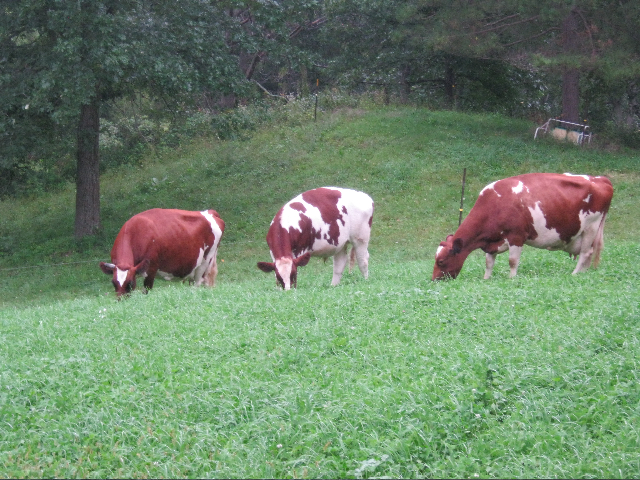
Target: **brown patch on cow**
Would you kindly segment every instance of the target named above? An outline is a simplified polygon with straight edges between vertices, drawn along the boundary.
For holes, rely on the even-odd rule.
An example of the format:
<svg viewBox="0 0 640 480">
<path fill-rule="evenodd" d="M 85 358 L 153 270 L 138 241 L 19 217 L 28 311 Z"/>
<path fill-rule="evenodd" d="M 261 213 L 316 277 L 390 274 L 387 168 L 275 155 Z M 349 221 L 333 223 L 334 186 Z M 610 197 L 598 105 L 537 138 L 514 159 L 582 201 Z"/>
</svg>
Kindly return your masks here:
<svg viewBox="0 0 640 480">
<path fill-rule="evenodd" d="M 300 202 L 294 202 L 289 204 L 289 206 L 293 209 L 299 211 L 303 213 L 306 212 L 306 207 Z"/>
<path fill-rule="evenodd" d="M 133 266 L 148 261 L 147 276 L 144 283 L 147 288 L 151 288 L 158 270 L 171 274 L 175 277 L 182 278 L 190 274 L 195 267 L 202 248 L 206 257 L 214 244 L 215 238 L 208 220 L 198 211 L 188 211 L 172 209 L 152 209 L 135 215 L 124 224 L 116 238 L 111 253 L 111 262 L 123 270 L 131 270 Z M 224 223 L 215 210 L 209 210 L 223 232 Z"/>
<path fill-rule="evenodd" d="M 325 234 L 325 240 L 332 245 L 338 245 L 339 236 L 340 232 L 340 228 L 337 222 L 341 220 L 343 227 L 346 223 L 338 208 L 338 202 L 342 195 L 340 191 L 326 188 L 319 188 L 302 193 L 302 197 L 304 201 L 318 208 L 322 219 L 325 224 L 329 225 L 328 234 Z"/>
<path fill-rule="evenodd" d="M 321 239 L 321 232 L 315 230 L 312 225 L 312 220 L 305 215 L 301 214 L 299 224 L 300 231 L 291 227 L 288 232 L 291 244 L 291 250 L 294 257 L 296 257 L 306 252 L 311 250 L 316 239 Z"/>
<path fill-rule="evenodd" d="M 287 230 L 286 230 L 281 227 L 282 219 L 282 213 L 283 209 L 281 208 L 276 214 L 270 227 L 267 233 L 266 240 L 270 248 L 273 258 L 280 258 L 290 254 L 291 248 Z"/>
<path fill-rule="evenodd" d="M 269 229 L 266 239 L 274 258 L 281 258 L 290 256 L 296 257 L 307 251 L 312 249 L 315 239 L 321 239 L 321 234 L 312 227 L 312 222 L 310 218 L 304 214 L 300 214 L 300 219 L 298 223 L 298 229 L 291 227 L 287 230 L 281 226 L 283 208 L 276 215 Z M 296 202 L 299 206 L 304 206 L 300 203 Z"/>
<path fill-rule="evenodd" d="M 558 182 L 554 184 L 553 196 L 536 199 L 546 221 L 546 228 L 556 230 L 564 243 L 568 243 L 581 229 L 580 212 L 601 212 L 608 211 L 612 190 L 609 180 L 604 177 L 599 178 L 591 177 L 589 182 L 581 176 L 558 175 Z M 539 176 L 532 175 L 527 178 L 526 186 L 535 191 L 540 192 L 549 187 L 549 179 Z M 534 206 L 535 202 L 532 198 L 529 206 Z M 528 238 L 534 239 L 535 235 Z M 583 201 L 588 198 L 588 202 Z M 562 204 L 562 208 L 557 207 Z"/>
</svg>

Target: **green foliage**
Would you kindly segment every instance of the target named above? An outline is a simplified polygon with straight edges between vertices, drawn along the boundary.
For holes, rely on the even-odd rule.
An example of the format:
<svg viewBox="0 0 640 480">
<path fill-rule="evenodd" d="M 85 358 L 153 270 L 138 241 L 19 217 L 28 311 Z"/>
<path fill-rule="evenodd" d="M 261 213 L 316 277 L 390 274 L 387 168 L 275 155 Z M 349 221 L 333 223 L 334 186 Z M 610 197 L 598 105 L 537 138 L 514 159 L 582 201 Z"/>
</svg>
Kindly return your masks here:
<svg viewBox="0 0 640 480">
<path fill-rule="evenodd" d="M 349 92 L 380 94 L 380 101 L 415 102 L 435 108 L 487 111 L 540 120 L 560 114 L 562 92 L 557 76 L 567 64 L 582 68 L 583 116 L 595 132 L 604 133 L 607 138 L 634 147 L 638 121 L 638 31 L 638 6 L 631 2 L 581 4 L 581 49 L 570 55 L 560 55 L 559 26 L 572 4 L 552 0 L 528 4 L 509 0 L 488 3 L 430 0 L 392 1 L 364 0 L 252 2 L 215 2 L 183 1 L 177 9 L 174 2 L 141 2 L 126 0 L 99 2 L 50 2 L 40 0 L 4 2 L 0 12 L 0 196 L 39 193 L 74 179 L 74 138 L 79 106 L 97 98 L 106 111 L 126 97 L 162 99 L 163 116 L 148 113 L 145 105 L 132 115 L 105 113 L 102 131 L 102 165 L 135 164 L 149 151 L 178 146 L 187 138 L 208 134 L 210 123 L 221 138 L 237 138 L 260 125 L 272 113 L 246 110 L 219 115 L 225 98 L 231 104 L 255 100 L 257 89 L 246 78 L 252 61 L 258 62 L 252 77 L 279 94 L 297 92 L 306 98 L 319 80 L 324 99 L 333 95 L 324 87 L 347 87 Z M 194 108 L 193 102 L 205 95 L 214 100 L 202 112 Z"/>
<path fill-rule="evenodd" d="M 290 45 L 288 33 L 290 23 L 306 17 L 317 1 L 297 2 L 203 2 L 196 0 L 181 1 L 177 7 L 174 1 L 143 2 L 130 0 L 59 2 L 37 0 L 4 2 L 0 8 L 0 149 L 0 196 L 19 193 L 40 177 L 32 172 L 46 170 L 55 176 L 61 169 L 54 166 L 62 156 L 66 161 L 74 152 L 74 138 L 81 107 L 87 105 L 103 106 L 109 101 L 146 94 L 162 101 L 173 110 L 207 91 L 220 96 L 231 94 L 251 97 L 254 87 L 247 79 L 241 60 L 244 56 L 271 53 L 282 61 L 296 57 L 296 49 Z M 107 145 L 127 148 L 125 163 L 140 156 L 144 143 L 157 141 L 160 127 L 151 119 L 138 117 L 129 125 L 125 117 L 118 125 L 110 118 L 104 130 Z M 181 126 L 190 131 L 202 131 L 203 122 L 192 123 L 198 118 L 194 113 Z M 105 164 L 119 163 L 111 152 L 106 152 Z M 99 159 L 91 152 L 91 160 L 95 166 Z"/>
<path fill-rule="evenodd" d="M 567 66 L 578 68 L 582 74 L 581 115 L 600 132 L 608 121 L 636 128 L 640 125 L 638 113 L 639 25 L 638 7 L 632 2 L 607 2 L 575 3 L 552 0 L 532 3 L 511 1 L 483 2 L 424 0 L 396 1 L 368 1 L 340 0 L 328 3 L 325 10 L 329 19 L 322 32 L 323 51 L 330 71 L 340 84 L 359 89 L 384 87 L 389 95 L 404 101 L 417 99 L 429 106 L 498 112 L 538 120 L 562 114 L 563 102 L 560 78 Z M 580 19 L 576 51 L 564 52 L 560 26 L 574 6 Z M 626 91 L 618 92 L 623 84 Z"/>
</svg>

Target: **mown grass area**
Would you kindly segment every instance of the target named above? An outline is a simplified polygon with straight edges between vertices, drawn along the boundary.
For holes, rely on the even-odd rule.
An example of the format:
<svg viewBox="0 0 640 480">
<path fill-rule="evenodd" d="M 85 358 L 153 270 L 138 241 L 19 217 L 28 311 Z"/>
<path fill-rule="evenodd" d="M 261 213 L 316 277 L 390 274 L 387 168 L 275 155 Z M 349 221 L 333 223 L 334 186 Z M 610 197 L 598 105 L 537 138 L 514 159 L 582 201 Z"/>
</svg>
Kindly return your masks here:
<svg viewBox="0 0 640 480">
<path fill-rule="evenodd" d="M 173 154 L 149 159 L 143 166 L 110 172 L 102 180 L 104 232 L 98 238 L 77 244 L 72 240 L 73 192 L 1 204 L 0 253 L 0 476 L 11 477 L 536 477 L 636 477 L 640 475 L 639 293 L 640 174 L 637 156 L 533 141 L 529 124 L 500 117 L 393 107 L 342 110 L 320 116 L 319 120 L 265 128 L 243 142 L 202 141 Z M 499 256 L 492 280 L 483 282 L 484 256 L 474 253 L 456 281 L 430 282 L 436 245 L 457 226 L 461 172 L 467 167 L 466 212 L 485 183 L 517 173 L 547 171 L 610 175 L 616 191 L 605 231 L 605 248 L 600 269 L 571 277 L 574 262 L 564 253 L 525 249 L 516 279 L 508 279 L 507 258 Z M 339 185 L 364 190 L 376 200 L 368 282 L 356 271 L 331 289 L 331 262 L 313 261 L 299 273 L 297 291 L 276 290 L 274 278 L 257 270 L 255 262 L 270 257 L 264 238 L 271 218 L 282 204 L 302 190 L 324 185 Z M 109 280 L 96 265 L 106 258 L 121 224 L 135 213 L 154 206 L 218 210 L 228 225 L 219 250 L 219 283 L 215 289 L 198 289 L 159 280 L 152 292 L 117 303 Z M 15 270 L 11 268 L 72 262 L 91 262 Z"/>
</svg>

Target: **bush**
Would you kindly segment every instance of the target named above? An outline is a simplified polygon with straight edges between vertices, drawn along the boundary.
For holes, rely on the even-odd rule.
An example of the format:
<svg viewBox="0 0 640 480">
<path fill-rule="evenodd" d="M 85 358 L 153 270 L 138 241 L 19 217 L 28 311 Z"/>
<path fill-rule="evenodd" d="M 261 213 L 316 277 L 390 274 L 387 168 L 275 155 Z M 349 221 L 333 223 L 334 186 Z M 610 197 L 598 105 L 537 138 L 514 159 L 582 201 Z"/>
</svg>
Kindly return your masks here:
<svg viewBox="0 0 640 480">
<path fill-rule="evenodd" d="M 602 141 L 607 144 L 612 144 L 634 149 L 640 149 L 640 130 L 636 127 L 628 127 L 630 126 L 616 124 L 612 122 L 608 122 L 599 136 Z"/>
</svg>

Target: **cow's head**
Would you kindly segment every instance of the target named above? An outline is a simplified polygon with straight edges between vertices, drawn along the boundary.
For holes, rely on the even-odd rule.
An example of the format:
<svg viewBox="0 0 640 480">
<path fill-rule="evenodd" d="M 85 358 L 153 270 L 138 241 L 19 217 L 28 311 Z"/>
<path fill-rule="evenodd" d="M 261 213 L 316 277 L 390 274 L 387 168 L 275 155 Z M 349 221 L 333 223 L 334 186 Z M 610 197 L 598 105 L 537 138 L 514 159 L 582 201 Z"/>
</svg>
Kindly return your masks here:
<svg viewBox="0 0 640 480">
<path fill-rule="evenodd" d="M 453 235 L 448 235 L 445 241 L 441 242 L 436 253 L 432 280 L 438 280 L 447 277 L 454 279 L 457 277 L 461 270 L 466 257 L 461 254 L 463 245 L 463 241 L 459 238 L 454 240 Z"/>
<path fill-rule="evenodd" d="M 145 273 L 149 265 L 149 260 L 145 259 L 137 265 L 133 267 L 116 266 L 115 264 L 110 263 L 100 262 L 100 267 L 105 274 L 112 275 L 112 282 L 115 288 L 116 294 L 119 300 L 124 295 L 128 294 L 136 288 L 136 275 L 141 275 Z"/>
<path fill-rule="evenodd" d="M 288 290 L 293 286 L 295 289 L 297 285 L 297 267 L 305 266 L 308 262 L 311 255 L 309 251 L 303 255 L 294 259 L 290 257 L 283 257 L 273 262 L 258 262 L 257 265 L 260 270 L 267 272 L 275 271 L 277 281 L 284 290 Z"/>
</svg>

